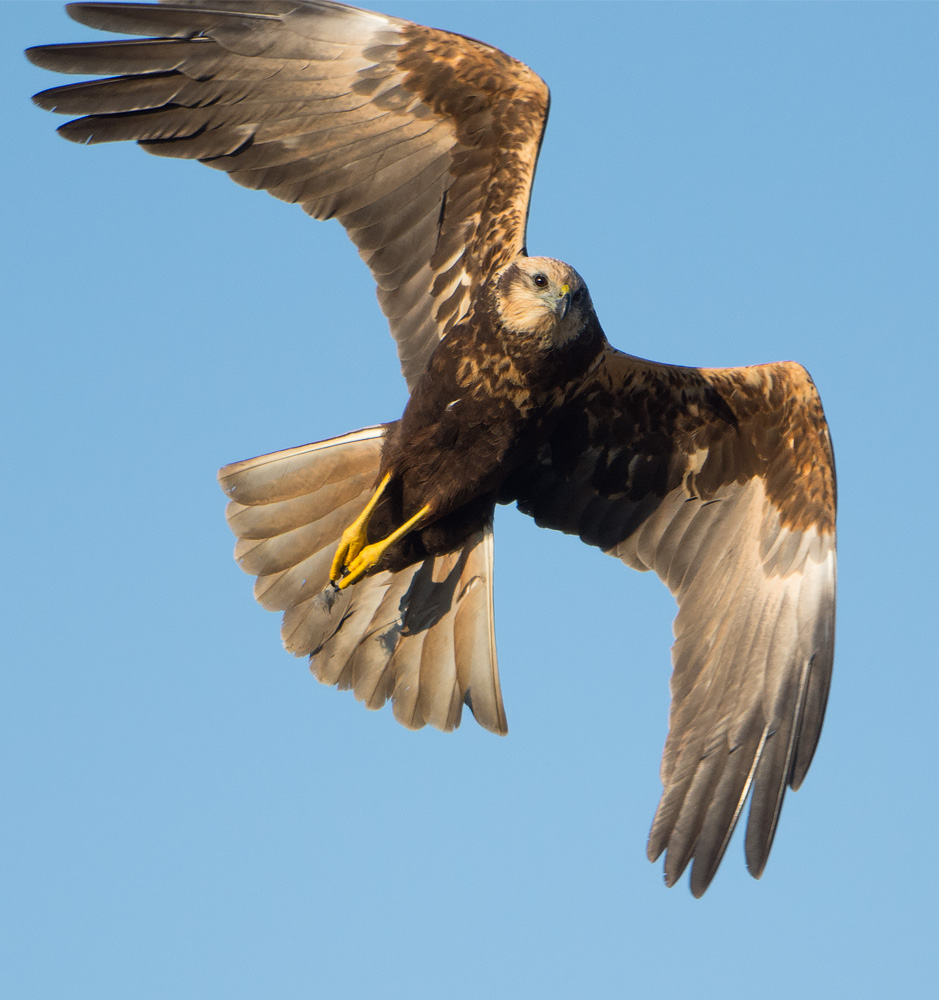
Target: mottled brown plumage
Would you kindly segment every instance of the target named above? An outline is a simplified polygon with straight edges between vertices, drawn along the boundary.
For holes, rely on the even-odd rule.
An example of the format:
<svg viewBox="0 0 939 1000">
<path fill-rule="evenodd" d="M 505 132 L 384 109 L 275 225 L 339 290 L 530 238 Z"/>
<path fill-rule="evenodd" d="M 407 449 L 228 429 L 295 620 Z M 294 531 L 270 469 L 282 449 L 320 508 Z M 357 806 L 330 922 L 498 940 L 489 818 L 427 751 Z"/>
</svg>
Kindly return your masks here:
<svg viewBox="0 0 939 1000">
<path fill-rule="evenodd" d="M 620 353 L 607 344 L 581 277 L 565 263 L 525 255 L 525 229 L 531 185 L 548 109 L 547 87 L 530 69 L 482 42 L 327 2 L 200 0 L 164 5 L 70 4 L 71 16 L 92 26 L 144 36 L 141 40 L 40 47 L 28 53 L 36 63 L 61 72 L 115 74 L 111 79 L 54 88 L 35 97 L 42 108 L 85 115 L 60 129 L 67 138 L 87 142 L 135 139 L 151 153 L 201 160 L 248 187 L 264 189 L 319 218 L 338 217 L 372 270 L 412 396 L 395 422 L 228 466 L 220 472 L 240 566 L 257 577 L 255 596 L 265 607 L 284 611 L 283 640 L 324 682 L 351 689 L 371 709 L 389 700 L 404 725 L 455 728 L 465 703 L 492 732 L 507 732 L 495 654 L 492 608 L 492 518 L 496 502 L 513 502 L 544 526 L 576 534 L 639 570 L 655 570 L 678 599 L 670 727 L 662 764 L 663 793 L 649 840 L 650 858 L 665 852 L 666 881 L 672 885 L 692 859 L 691 889 L 700 896 L 713 877 L 748 794 L 747 863 L 757 877 L 765 867 L 786 786 L 798 787 L 808 769 L 821 729 L 832 665 L 835 579 L 835 482 L 830 440 L 818 396 L 805 370 L 793 362 L 717 371 L 660 365 Z"/>
<path fill-rule="evenodd" d="M 198 159 L 247 187 L 265 190 L 320 219 L 338 218 L 374 275 L 409 386 L 420 376 L 437 341 L 464 315 L 486 277 L 523 252 L 528 200 L 548 107 L 548 89 L 532 71 L 490 46 L 386 16 L 328 3 L 246 2 L 151 5 L 75 3 L 67 7 L 74 19 L 105 30 L 159 36 L 153 40 L 36 47 L 27 53 L 36 64 L 65 73 L 125 74 L 108 80 L 54 88 L 35 96 L 42 108 L 87 116 L 62 126 L 60 133 L 76 142 L 134 139 L 153 154 Z"/>
</svg>

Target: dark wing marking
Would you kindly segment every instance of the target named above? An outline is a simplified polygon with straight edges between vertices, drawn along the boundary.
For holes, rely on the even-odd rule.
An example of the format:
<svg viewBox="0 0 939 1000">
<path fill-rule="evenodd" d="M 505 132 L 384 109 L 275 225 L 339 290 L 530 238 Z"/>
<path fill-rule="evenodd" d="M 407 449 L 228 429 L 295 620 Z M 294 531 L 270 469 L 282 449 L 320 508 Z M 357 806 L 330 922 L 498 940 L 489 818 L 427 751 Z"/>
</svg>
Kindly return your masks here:
<svg viewBox="0 0 939 1000">
<path fill-rule="evenodd" d="M 493 554 L 491 520 L 451 552 L 426 558 L 397 572 L 379 571 L 340 593 L 329 586 L 329 570 L 342 530 L 360 513 L 376 485 L 385 430 L 382 426 L 352 432 L 341 437 L 236 463 L 221 469 L 218 480 L 231 500 L 227 511 L 228 523 L 238 539 L 234 555 L 244 571 L 256 576 L 255 597 L 266 609 L 284 611 L 282 635 L 286 649 L 298 656 L 310 656 L 310 668 L 319 681 L 354 691 L 356 698 L 375 710 L 391 698 L 396 719 L 412 730 L 429 724 L 448 732 L 459 725 L 464 703 L 483 727 L 503 735 L 507 730 L 496 657 L 492 600 Z"/>
<path fill-rule="evenodd" d="M 677 598 L 670 726 L 662 763 L 663 795 L 650 833 L 649 856 L 653 861 L 666 849 L 665 880 L 672 886 L 693 857 L 691 891 L 702 895 L 714 875 L 748 793 L 752 795 L 746 838 L 746 856 L 750 873 L 759 878 L 767 861 L 786 785 L 797 788 L 806 774 L 820 733 L 832 668 L 835 597 L 835 484 L 833 459 L 827 427 L 816 389 L 804 369 L 793 362 L 723 370 L 680 368 L 651 363 L 609 350 L 581 400 L 571 406 L 537 457 L 507 481 L 502 499 L 513 499 L 541 525 L 580 535 L 639 570 L 655 570 Z"/>
<path fill-rule="evenodd" d="M 222 170 L 245 187 L 265 190 L 321 219 L 336 217 L 348 231 L 377 282 L 380 305 L 390 322 L 405 378 L 413 386 L 435 345 L 470 308 L 482 280 L 523 252 L 530 190 L 548 109 L 548 90 L 536 73 L 494 48 L 468 38 L 322 0 L 151 5 L 76 3 L 67 8 L 74 19 L 100 29 L 155 37 L 135 40 L 42 46 L 27 51 L 34 64 L 65 73 L 119 75 L 44 91 L 34 98 L 43 109 L 88 116 L 64 124 L 59 132 L 78 143 L 135 139 L 152 154 L 195 159 Z"/>
</svg>

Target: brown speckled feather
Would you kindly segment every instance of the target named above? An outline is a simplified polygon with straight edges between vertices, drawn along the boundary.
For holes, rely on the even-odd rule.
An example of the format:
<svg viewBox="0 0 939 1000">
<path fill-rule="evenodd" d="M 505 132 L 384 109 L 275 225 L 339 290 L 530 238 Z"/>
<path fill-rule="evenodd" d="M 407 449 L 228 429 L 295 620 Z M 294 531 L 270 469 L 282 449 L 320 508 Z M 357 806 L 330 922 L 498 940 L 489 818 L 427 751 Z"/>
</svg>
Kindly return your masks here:
<svg viewBox="0 0 939 1000">
<path fill-rule="evenodd" d="M 67 8 L 74 19 L 101 29 L 151 37 L 140 40 L 41 46 L 27 52 L 36 64 L 65 73 L 111 75 L 110 79 L 52 88 L 34 98 L 43 109 L 87 116 L 61 126 L 62 135 L 79 143 L 135 139 L 150 153 L 198 160 L 225 172 L 245 187 L 263 189 L 321 219 L 338 218 L 375 276 L 381 306 L 389 320 L 406 380 L 413 386 L 437 342 L 465 315 L 488 275 L 523 252 L 529 197 L 548 108 L 548 88 L 530 69 L 489 45 L 387 16 L 321 2 L 230 2 L 151 5 L 76 3 Z"/>
<path fill-rule="evenodd" d="M 827 426 L 815 388 L 802 366 L 788 363 L 719 370 L 680 368 L 643 361 L 610 349 L 581 399 L 572 404 L 534 459 L 507 479 L 501 499 L 512 500 L 544 526 L 575 533 L 640 570 L 655 570 L 680 604 L 675 629 L 670 729 L 662 763 L 663 796 L 650 834 L 649 855 L 653 860 L 665 849 L 666 882 L 673 885 L 693 857 L 691 888 L 699 896 L 713 878 L 748 792 L 752 795 L 746 842 L 749 871 L 759 877 L 766 863 L 786 786 L 798 787 L 808 768 L 819 736 L 832 668 L 835 585 L 835 479 Z"/>
</svg>

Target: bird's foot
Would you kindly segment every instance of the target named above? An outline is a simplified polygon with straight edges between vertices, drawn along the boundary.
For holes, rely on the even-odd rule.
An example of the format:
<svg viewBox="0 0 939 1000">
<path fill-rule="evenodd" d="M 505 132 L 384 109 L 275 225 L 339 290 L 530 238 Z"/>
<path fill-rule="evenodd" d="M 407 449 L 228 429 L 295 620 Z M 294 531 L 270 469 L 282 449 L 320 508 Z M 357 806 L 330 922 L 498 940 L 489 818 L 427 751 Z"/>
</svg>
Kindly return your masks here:
<svg viewBox="0 0 939 1000">
<path fill-rule="evenodd" d="M 339 572 L 331 572 L 330 578 L 333 585 L 337 590 L 341 590 L 359 581 L 379 563 L 389 548 L 397 541 L 420 524 L 426 517 L 431 508 L 427 505 L 384 539 L 378 542 L 358 547 L 354 555 L 348 558 L 344 554 Z M 343 534 L 344 538 L 354 525 Z M 341 542 L 339 551 L 343 551 Z M 334 570 L 336 565 L 334 560 Z"/>
<path fill-rule="evenodd" d="M 330 581 L 337 587 L 348 572 L 349 565 L 367 548 L 366 540 L 367 523 L 363 524 L 358 519 L 345 529 L 342 535 L 330 569 Z"/>
<path fill-rule="evenodd" d="M 349 566 L 367 546 L 367 530 L 372 515 L 390 479 L 390 474 L 386 474 L 361 513 L 343 532 L 331 565 L 329 579 L 335 586 Z"/>
<path fill-rule="evenodd" d="M 357 582 L 378 564 L 388 547 L 387 540 L 361 547 L 353 557 L 344 563 L 340 574 L 332 582 L 336 590 L 342 590 Z"/>
</svg>

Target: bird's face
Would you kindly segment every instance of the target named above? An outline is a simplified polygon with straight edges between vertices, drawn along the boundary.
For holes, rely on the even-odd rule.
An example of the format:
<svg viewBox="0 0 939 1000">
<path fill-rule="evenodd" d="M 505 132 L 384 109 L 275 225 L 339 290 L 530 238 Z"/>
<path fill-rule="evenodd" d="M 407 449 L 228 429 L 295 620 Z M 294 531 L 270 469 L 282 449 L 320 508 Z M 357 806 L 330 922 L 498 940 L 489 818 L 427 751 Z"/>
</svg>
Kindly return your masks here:
<svg viewBox="0 0 939 1000">
<path fill-rule="evenodd" d="M 545 348 L 559 347 L 582 334 L 593 311 L 589 293 L 581 276 L 567 264 L 551 258 L 528 257 L 518 259 L 505 267 L 496 277 L 495 303 L 501 320 L 505 328 L 511 333 L 536 337 Z"/>
</svg>

